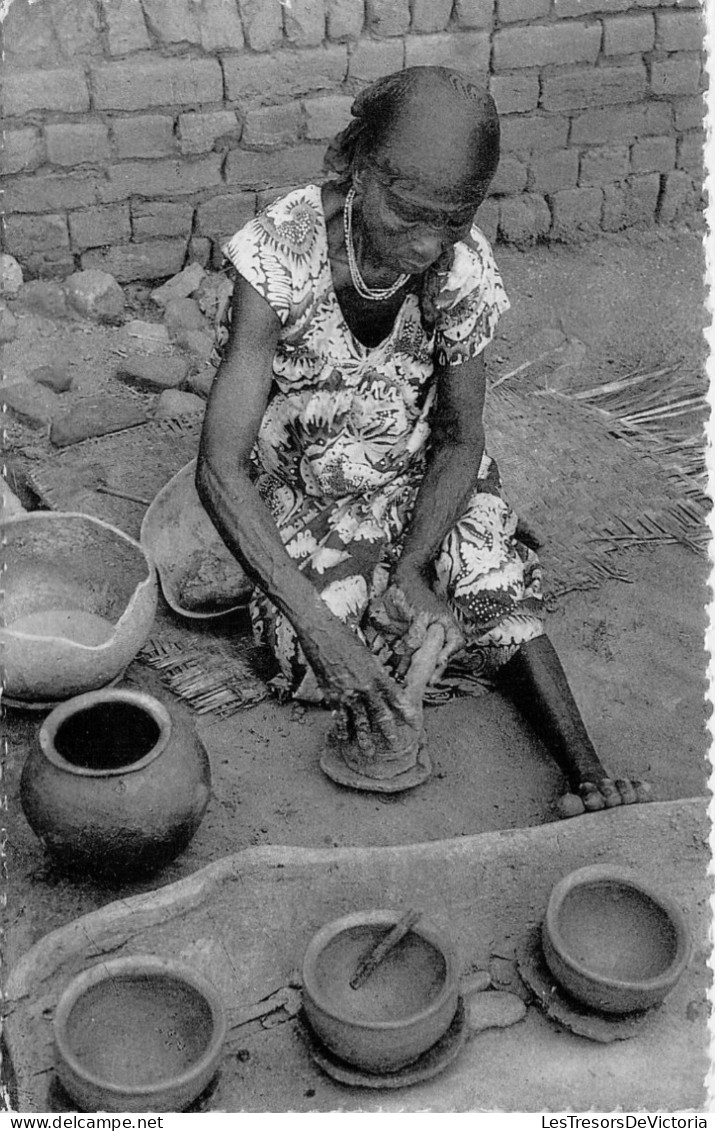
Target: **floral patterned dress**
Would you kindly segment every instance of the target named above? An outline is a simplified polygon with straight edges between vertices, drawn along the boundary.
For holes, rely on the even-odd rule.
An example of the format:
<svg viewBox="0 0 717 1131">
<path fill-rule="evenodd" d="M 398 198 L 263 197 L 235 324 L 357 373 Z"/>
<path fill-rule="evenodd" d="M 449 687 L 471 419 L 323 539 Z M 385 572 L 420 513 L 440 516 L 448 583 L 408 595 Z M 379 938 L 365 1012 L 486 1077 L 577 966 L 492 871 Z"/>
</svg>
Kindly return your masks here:
<svg viewBox="0 0 717 1131">
<path fill-rule="evenodd" d="M 425 468 L 431 409 L 435 398 L 434 363 L 456 365 L 480 353 L 492 337 L 500 314 L 509 306 L 488 242 L 477 228 L 454 249 L 453 264 L 437 295 L 437 321 L 430 335 L 423 327 L 418 295 L 408 293 L 386 339 L 371 349 L 356 339 L 345 321 L 333 285 L 320 187 L 311 184 L 276 201 L 233 236 L 223 250 L 232 268 L 252 285 L 278 315 L 282 326 L 273 365 L 273 386 L 253 455 L 256 485 L 279 530 L 288 553 L 312 581 L 333 613 L 351 626 L 390 668 L 397 651 L 366 616 L 371 600 L 386 590 Z M 521 642 L 542 633 L 540 568 L 534 553 L 515 540 L 516 517 L 500 496 L 500 483 L 495 463 L 484 454 L 476 488 L 465 514 L 444 540 L 435 564 L 437 590 L 449 604 L 467 639 L 467 646 L 446 673 L 446 685 L 492 675 Z M 256 639 L 271 646 L 281 667 L 279 683 L 300 699 L 317 700 L 321 695 L 288 619 L 257 589 L 251 605 Z M 229 333 L 227 312 L 218 336 L 219 353 Z"/>
</svg>

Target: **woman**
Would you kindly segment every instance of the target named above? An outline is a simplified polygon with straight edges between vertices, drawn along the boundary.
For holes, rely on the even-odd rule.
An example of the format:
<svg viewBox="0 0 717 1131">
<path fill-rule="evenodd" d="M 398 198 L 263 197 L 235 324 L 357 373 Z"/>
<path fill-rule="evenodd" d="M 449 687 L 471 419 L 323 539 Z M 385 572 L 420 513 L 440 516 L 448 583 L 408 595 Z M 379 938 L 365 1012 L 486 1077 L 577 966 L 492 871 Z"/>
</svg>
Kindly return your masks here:
<svg viewBox="0 0 717 1131">
<path fill-rule="evenodd" d="M 381 79 L 355 99 L 350 126 L 330 146 L 326 162 L 335 179 L 287 194 L 240 230 L 224 249 L 237 275 L 221 362 L 207 410 L 197 472 L 199 496 L 225 543 L 255 583 L 252 613 L 256 636 L 274 649 L 285 685 L 295 697 L 346 710 L 359 736 L 378 735 L 390 746 L 413 717 L 398 680 L 430 623 L 442 626 L 444 642 L 437 673 L 451 660 L 480 678 L 494 678 L 523 705 L 569 779 L 566 814 L 644 799 L 642 783 L 610 780 L 590 741 L 556 655 L 543 631 L 539 564 L 533 551 L 516 539 L 516 518 L 501 498 L 497 468 L 485 452 L 482 416 L 485 385 L 483 351 L 508 303 L 488 243 L 471 221 L 499 162 L 499 127 L 494 102 L 458 73 L 439 67 L 417 67 Z"/>
</svg>

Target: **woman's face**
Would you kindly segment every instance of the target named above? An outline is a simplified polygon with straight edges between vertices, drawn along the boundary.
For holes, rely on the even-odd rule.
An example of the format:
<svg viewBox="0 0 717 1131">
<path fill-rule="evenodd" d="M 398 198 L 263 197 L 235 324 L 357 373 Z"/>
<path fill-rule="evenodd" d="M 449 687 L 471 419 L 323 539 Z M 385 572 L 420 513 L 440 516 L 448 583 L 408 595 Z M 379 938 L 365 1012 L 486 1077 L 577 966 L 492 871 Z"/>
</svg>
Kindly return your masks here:
<svg viewBox="0 0 717 1131">
<path fill-rule="evenodd" d="M 468 235 L 477 206 L 472 203 L 460 206 L 449 206 L 435 197 L 403 192 L 385 184 L 369 167 L 361 175 L 361 232 L 375 259 L 394 270 L 409 274 L 420 274 L 433 264 L 446 249 Z"/>
</svg>

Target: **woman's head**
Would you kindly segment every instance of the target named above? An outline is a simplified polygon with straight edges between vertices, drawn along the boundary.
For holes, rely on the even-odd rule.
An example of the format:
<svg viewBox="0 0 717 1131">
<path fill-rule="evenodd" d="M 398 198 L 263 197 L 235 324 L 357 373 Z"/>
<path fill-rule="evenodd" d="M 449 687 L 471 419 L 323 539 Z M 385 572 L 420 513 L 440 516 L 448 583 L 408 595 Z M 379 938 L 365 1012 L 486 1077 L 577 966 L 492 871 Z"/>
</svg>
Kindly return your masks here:
<svg viewBox="0 0 717 1131">
<path fill-rule="evenodd" d="M 445 248 L 464 236 L 497 168 L 499 153 L 499 122 L 493 99 L 458 72 L 441 67 L 414 67 L 379 80 L 359 94 L 352 107 L 352 122 L 334 141 L 327 154 L 326 165 L 347 183 L 351 181 L 365 207 L 364 213 L 369 219 L 369 235 L 402 270 L 424 270 Z"/>
</svg>

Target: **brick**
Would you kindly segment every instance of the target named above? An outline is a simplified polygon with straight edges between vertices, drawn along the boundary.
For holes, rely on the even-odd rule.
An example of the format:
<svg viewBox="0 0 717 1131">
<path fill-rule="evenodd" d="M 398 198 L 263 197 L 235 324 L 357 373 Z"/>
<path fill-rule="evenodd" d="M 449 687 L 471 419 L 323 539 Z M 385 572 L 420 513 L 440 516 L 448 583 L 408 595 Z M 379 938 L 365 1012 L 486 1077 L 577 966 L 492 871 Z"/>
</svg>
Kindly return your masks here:
<svg viewBox="0 0 717 1131">
<path fill-rule="evenodd" d="M 573 23 L 542 26 L 518 27 L 498 30 L 493 37 L 493 69 L 498 70 L 583 62 L 594 63 L 600 50 L 602 31 L 600 23 Z"/>
<path fill-rule="evenodd" d="M 14 71 L 6 68 L 3 78 L 3 115 L 8 117 L 25 115 L 37 110 L 49 110 L 73 113 L 81 113 L 90 109 L 89 91 L 82 70 L 71 68 L 54 68 L 34 71 Z"/>
<path fill-rule="evenodd" d="M 489 191 L 491 196 L 520 193 L 525 189 L 527 182 L 527 167 L 516 158 L 508 154 L 503 154 L 500 159 L 499 166 L 491 183 Z"/>
<path fill-rule="evenodd" d="M 630 162 L 628 147 L 601 147 L 588 150 L 583 155 L 580 161 L 579 187 L 602 185 L 622 179 L 628 174 Z"/>
<path fill-rule="evenodd" d="M 595 106 L 611 105 L 615 103 L 640 101 L 645 96 L 647 81 L 645 67 L 641 64 L 590 69 L 582 68 L 567 68 L 544 75 L 541 80 L 541 106 L 548 110 L 579 109 Z"/>
<path fill-rule="evenodd" d="M 569 241 L 596 234 L 600 228 L 603 197 L 602 189 L 597 188 L 576 188 L 558 192 L 549 196 L 549 202 L 552 214 L 551 237 L 560 240 Z"/>
<path fill-rule="evenodd" d="M 640 53 L 652 50 L 655 38 L 655 26 L 653 14 L 644 15 L 617 16 L 603 20 L 603 53 L 608 56 Z"/>
<path fill-rule="evenodd" d="M 603 230 L 616 231 L 639 224 L 643 225 L 653 223 L 655 218 L 660 188 L 660 176 L 656 173 L 646 176 L 631 176 L 621 185 L 608 186 L 605 190 L 605 195 L 602 222 Z"/>
<path fill-rule="evenodd" d="M 688 11 L 661 12 L 656 14 L 657 39 L 656 46 L 658 50 L 671 52 L 688 51 L 700 51 L 705 44 L 705 24 L 702 12 L 698 10 Z"/>
<path fill-rule="evenodd" d="M 631 172 L 636 174 L 655 172 L 669 172 L 675 168 L 676 154 L 676 140 L 672 137 L 653 137 L 640 139 L 631 148 Z"/>
<path fill-rule="evenodd" d="M 69 306 L 83 317 L 102 323 L 111 324 L 121 324 L 125 307 L 125 298 L 123 290 L 113 276 L 101 270 L 84 270 L 73 274 L 65 281 L 65 290 Z"/>
<path fill-rule="evenodd" d="M 504 241 L 522 246 L 527 246 L 536 242 L 538 238 L 547 234 L 551 225 L 551 215 L 547 204 L 543 197 L 535 194 L 524 194 L 501 201 L 500 209 L 499 234 Z"/>
<path fill-rule="evenodd" d="M 495 5 L 495 0 L 455 0 L 453 12 L 453 19 L 457 27 L 461 29 L 492 29 Z"/>
<path fill-rule="evenodd" d="M 658 96 L 673 95 L 684 95 L 697 94 L 700 89 L 702 67 L 700 57 L 688 54 L 686 55 L 675 55 L 665 60 L 651 62 L 651 88 L 653 93 Z"/>
<path fill-rule="evenodd" d="M 501 24 L 505 23 L 534 20 L 543 18 L 549 14 L 550 8 L 550 0 L 498 0 L 498 19 Z"/>
<path fill-rule="evenodd" d="M 501 123 L 501 148 L 503 152 L 518 152 L 525 153 L 550 151 L 564 147 L 567 143 L 570 120 L 561 116 L 536 114 L 510 116 L 503 119 Z"/>
<path fill-rule="evenodd" d="M 181 113 L 178 119 L 180 151 L 184 154 L 195 154 L 211 151 L 218 139 L 230 135 L 235 145 L 241 139 L 242 131 L 235 112 L 228 109 L 206 113 Z"/>
<path fill-rule="evenodd" d="M 186 239 L 175 238 L 164 240 L 149 240 L 135 244 L 129 243 L 101 249 L 91 249 L 81 255 L 82 270 L 97 269 L 110 273 L 121 283 L 142 279 L 155 280 L 175 274 L 182 268 L 186 252 Z"/>
<path fill-rule="evenodd" d="M 299 184 L 311 181 L 321 176 L 325 146 L 318 144 L 307 144 L 272 152 L 258 153 L 239 150 L 232 151 L 228 156 L 225 175 L 228 183 L 240 184 L 246 187 L 259 187 L 275 185 Z"/>
<path fill-rule="evenodd" d="M 327 34 L 330 39 L 336 41 L 358 39 L 363 28 L 365 15 L 363 0 L 327 0 Z"/>
<path fill-rule="evenodd" d="M 7 215 L 4 219 L 4 245 L 7 253 L 23 256 L 32 251 L 51 249 L 69 248 L 70 244 L 67 220 L 64 214 L 46 214 L 41 216 L 31 215 Z"/>
<path fill-rule="evenodd" d="M 190 264 L 197 263 L 203 267 L 207 267 L 210 261 L 212 250 L 212 242 L 208 238 L 194 236 L 190 238 L 187 253 L 187 259 Z"/>
<path fill-rule="evenodd" d="M 74 249 L 80 250 L 129 240 L 131 235 L 130 215 L 129 204 L 123 203 L 104 207 L 97 207 L 70 213 L 68 217 L 71 241 Z"/>
<path fill-rule="evenodd" d="M 256 194 L 249 192 L 238 192 L 234 194 L 225 194 L 213 198 L 198 205 L 196 232 L 202 236 L 227 238 L 237 231 L 254 216 L 257 210 Z"/>
<path fill-rule="evenodd" d="M 200 158 L 179 160 L 165 159 L 149 162 L 126 162 L 111 166 L 108 170 L 107 179 L 101 182 L 98 187 L 101 203 L 108 203 L 124 200 L 135 194 L 149 198 L 190 194 L 222 184 L 221 172 L 222 156 L 218 154 L 211 154 Z"/>
<path fill-rule="evenodd" d="M 131 205 L 132 236 L 136 241 L 166 236 L 187 236 L 192 229 L 192 223 L 194 212 L 194 205 L 189 202 L 144 201 L 134 199 Z"/>
<path fill-rule="evenodd" d="M 467 31 L 460 34 L 439 34 L 408 38 L 405 42 L 406 66 L 437 65 L 451 66 L 484 85 L 488 74 L 490 55 L 490 37 L 488 33 Z"/>
<path fill-rule="evenodd" d="M 47 7 L 29 7 L 27 2 L 16 1 L 5 6 L 5 15 L 2 27 L 2 54 L 4 66 L 17 66 L 24 69 L 35 67 L 49 67 L 63 63 L 63 54 L 51 21 L 47 16 Z"/>
<path fill-rule="evenodd" d="M 51 442 L 58 447 L 66 447 L 90 438 L 109 434 L 146 423 L 148 416 L 145 407 L 135 401 L 124 400 L 106 395 L 91 398 L 87 398 L 75 405 L 70 412 L 58 417 L 53 421 L 50 432 Z"/>
<path fill-rule="evenodd" d="M 240 9 L 245 36 L 249 47 L 254 51 L 261 52 L 268 52 L 273 50 L 281 44 L 283 28 L 281 0 L 239 0 Z"/>
<path fill-rule="evenodd" d="M 687 134 L 678 141 L 677 167 L 687 171 L 700 180 L 704 175 L 705 156 L 704 139 L 702 132 Z"/>
<path fill-rule="evenodd" d="M 110 55 L 119 56 L 142 50 L 148 49 L 151 45 L 140 3 L 136 0 L 113 0 L 113 3 L 103 5 Z"/>
<path fill-rule="evenodd" d="M 561 19 L 566 18 L 583 17 L 594 12 L 620 12 L 628 10 L 632 5 L 632 0 L 554 0 L 554 14 Z M 648 6 L 653 6 L 660 0 L 649 0 Z"/>
<path fill-rule="evenodd" d="M 150 114 L 140 114 L 130 117 L 113 119 L 111 127 L 117 156 L 121 159 L 170 156 L 176 153 L 177 144 L 174 132 L 174 118 L 168 115 Z"/>
<path fill-rule="evenodd" d="M 50 9 L 53 26 L 58 40 L 70 59 L 80 55 L 101 55 L 102 45 L 97 7 L 93 0 L 53 0 Z"/>
<path fill-rule="evenodd" d="M 251 110 L 247 113 L 242 136 L 242 144 L 250 148 L 260 149 L 275 148 L 289 145 L 297 140 L 303 120 L 300 103 L 294 102 L 287 105 L 261 107 Z"/>
<path fill-rule="evenodd" d="M 451 16 L 452 6 L 452 0 L 411 0 L 410 6 L 411 14 L 411 31 L 418 33 L 429 33 L 443 31 L 447 26 Z"/>
<path fill-rule="evenodd" d="M 137 59 L 99 64 L 92 67 L 92 84 L 95 109 L 104 110 L 143 110 L 165 105 L 221 102 L 223 98 L 223 85 L 221 68 L 217 60 L 208 58 L 198 59 L 187 57 L 165 58 L 157 56 L 148 56 Z"/>
<path fill-rule="evenodd" d="M 331 138 L 347 126 L 351 118 L 350 110 L 353 98 L 341 95 L 331 95 L 323 98 L 306 99 L 303 104 L 306 115 L 306 135 L 309 140 Z"/>
<path fill-rule="evenodd" d="M 347 49 L 345 45 L 332 44 L 325 47 L 305 49 L 301 51 L 285 50 L 269 56 L 247 54 L 236 56 L 225 56 L 222 60 L 226 85 L 226 96 L 229 101 L 241 101 L 248 97 L 276 100 L 328 88 L 332 89 L 346 78 L 347 60 Z"/>
<path fill-rule="evenodd" d="M 0 395 L 0 402 L 5 410 L 9 411 L 11 418 L 33 429 L 46 428 L 62 407 L 62 401 L 58 394 L 43 386 L 32 382 L 22 382 L 4 387 Z"/>
<path fill-rule="evenodd" d="M 56 393 L 66 392 L 72 387 L 74 378 L 69 366 L 54 364 L 39 367 L 28 374 L 30 380 L 51 390 Z"/>
<path fill-rule="evenodd" d="M 19 129 L 5 129 L 0 132 L 0 171 L 5 175 L 31 170 L 36 168 L 43 163 L 45 154 L 43 140 L 39 130 L 33 126 Z"/>
<path fill-rule="evenodd" d="M 663 177 L 657 212 L 657 220 L 661 223 L 672 223 L 688 208 L 694 205 L 694 192 L 692 180 L 688 173 L 682 170 L 675 170 Z"/>
<path fill-rule="evenodd" d="M 191 392 L 168 389 L 161 393 L 158 399 L 154 414 L 156 419 L 174 418 L 203 413 L 206 407 L 205 400 Z"/>
<path fill-rule="evenodd" d="M 322 43 L 325 34 L 326 20 L 323 0 L 291 0 L 291 4 L 283 5 L 283 21 L 284 33 L 288 41 L 295 46 L 300 47 L 316 46 Z"/>
<path fill-rule="evenodd" d="M 366 0 L 366 20 L 368 29 L 374 34 L 380 37 L 400 36 L 408 31 L 410 24 L 410 18 L 409 0 Z"/>
<path fill-rule="evenodd" d="M 491 244 L 497 239 L 500 213 L 500 203 L 496 200 L 487 199 L 479 206 L 474 219 L 475 223 Z"/>
<path fill-rule="evenodd" d="M 394 39 L 379 41 L 363 38 L 358 43 L 348 57 L 348 78 L 370 82 L 395 71 L 402 69 L 404 58 L 404 42 Z"/>
<path fill-rule="evenodd" d="M 41 249 L 36 251 L 27 253 L 23 257 L 23 267 L 28 278 L 36 279 L 61 280 L 67 277 L 76 269 L 74 255 L 68 249 Z"/>
<path fill-rule="evenodd" d="M 29 213 L 53 212 L 58 209 L 77 208 L 100 203 L 97 176 L 87 173 L 66 172 L 54 174 L 18 176 L 4 186 L 3 208 L 6 216 L 16 212 Z"/>
<path fill-rule="evenodd" d="M 180 386 L 187 376 L 188 366 L 186 359 L 177 357 L 149 357 L 143 354 L 126 357 L 118 366 L 115 372 L 115 377 L 127 385 L 145 392 L 155 392 Z"/>
<path fill-rule="evenodd" d="M 152 34 L 162 43 L 175 44 L 187 43 L 192 44 L 200 44 L 199 15 L 196 6 L 189 0 L 141 0 L 147 25 Z"/>
<path fill-rule="evenodd" d="M 681 132 L 689 130 L 702 128 L 707 111 L 705 100 L 702 94 L 677 100 L 673 103 L 674 123 L 677 130 Z"/>
<path fill-rule="evenodd" d="M 64 288 L 56 283 L 40 281 L 33 281 L 25 285 L 22 295 L 23 305 L 27 311 L 46 318 L 60 320 L 70 317 L 70 312 Z"/>
<path fill-rule="evenodd" d="M 95 122 L 67 123 L 46 124 L 45 135 L 48 161 L 52 164 L 57 164 L 71 167 L 83 164 L 102 164 L 107 161 L 110 155 L 110 147 L 107 126 L 103 123 Z"/>
<path fill-rule="evenodd" d="M 496 103 L 499 114 L 503 115 L 531 110 L 537 108 L 540 91 L 538 74 L 519 71 L 490 77 L 489 89 Z"/>
<path fill-rule="evenodd" d="M 201 47 L 208 52 L 227 50 L 241 50 L 244 46 L 244 34 L 236 0 L 203 0 L 200 19 L 200 27 Z"/>
<path fill-rule="evenodd" d="M 531 192 L 544 194 L 553 193 L 564 189 L 576 187 L 578 179 L 579 157 L 578 151 L 574 149 L 562 149 L 535 157 L 531 160 L 529 168 L 528 185 Z"/>
<path fill-rule="evenodd" d="M 18 325 L 17 320 L 4 302 L 0 302 L 0 345 L 13 340 L 17 337 L 17 331 Z M 3 417 L 4 413 L 2 410 L 2 395 L 0 392 L 0 434 L 2 434 Z"/>
<path fill-rule="evenodd" d="M 256 195 L 256 210 L 257 214 L 276 201 L 286 196 L 294 186 L 287 185 L 259 191 Z"/>
<path fill-rule="evenodd" d="M 645 104 L 614 108 L 609 110 L 595 109 L 573 117 L 570 132 L 570 144 L 594 144 L 622 142 L 628 143 L 638 137 L 669 132 L 672 122 L 672 117 L 669 105 L 661 101 Z"/>
<path fill-rule="evenodd" d="M 198 304 L 194 298 L 184 297 L 170 299 L 164 307 L 164 322 L 172 336 L 182 329 L 191 330 L 207 330 L 207 323 Z"/>
</svg>

